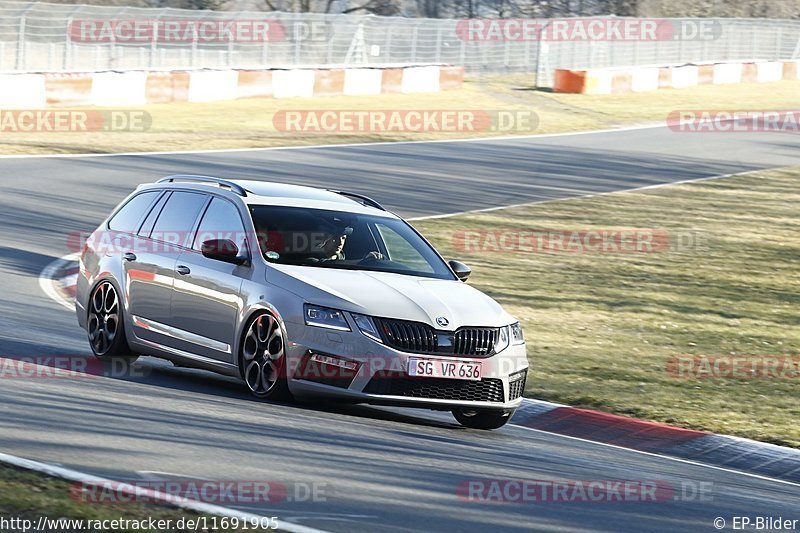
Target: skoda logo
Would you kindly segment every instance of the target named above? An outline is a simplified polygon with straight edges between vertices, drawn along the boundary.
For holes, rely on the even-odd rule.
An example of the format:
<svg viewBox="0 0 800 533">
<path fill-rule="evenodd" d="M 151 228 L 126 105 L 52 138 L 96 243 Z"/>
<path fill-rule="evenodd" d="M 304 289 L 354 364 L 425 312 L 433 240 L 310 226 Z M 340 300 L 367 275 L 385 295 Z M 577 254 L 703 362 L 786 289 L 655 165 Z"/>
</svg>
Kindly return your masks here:
<svg viewBox="0 0 800 533">
<path fill-rule="evenodd" d="M 437 325 L 441 327 L 445 327 L 449 325 L 449 321 L 447 318 L 443 317 L 437 317 L 436 320 Z"/>
</svg>

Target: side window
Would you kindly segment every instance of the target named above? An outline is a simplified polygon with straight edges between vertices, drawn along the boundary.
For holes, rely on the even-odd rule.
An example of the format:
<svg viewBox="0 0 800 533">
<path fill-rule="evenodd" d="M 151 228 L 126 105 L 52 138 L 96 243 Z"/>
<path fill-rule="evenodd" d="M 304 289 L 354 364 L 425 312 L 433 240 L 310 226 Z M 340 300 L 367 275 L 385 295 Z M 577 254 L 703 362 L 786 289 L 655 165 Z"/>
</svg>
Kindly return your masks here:
<svg viewBox="0 0 800 533">
<path fill-rule="evenodd" d="M 403 237 L 396 232 L 391 228 L 379 223 L 375 225 L 379 231 L 391 260 L 402 264 L 415 271 L 422 272 L 433 273 L 434 270 L 430 263 Z"/>
<path fill-rule="evenodd" d="M 199 251 L 206 240 L 219 239 L 228 239 L 234 242 L 241 251 L 246 243 L 245 230 L 239 212 L 231 202 L 218 198 L 214 198 L 205 213 L 201 222 L 192 248 Z"/>
<path fill-rule="evenodd" d="M 201 209 L 207 200 L 207 196 L 201 193 L 181 192 L 173 192 L 159 215 L 150 236 L 153 239 L 181 246 L 187 246 L 191 240 L 190 235 L 194 228 L 194 224 Z"/>
<path fill-rule="evenodd" d="M 141 226 L 139 233 L 140 236 L 149 236 L 152 230 L 156 220 L 162 209 L 171 194 L 167 191 L 156 203 L 151 209 Z"/>
<path fill-rule="evenodd" d="M 110 230 L 134 233 L 137 231 L 139 224 L 150 206 L 160 193 L 160 191 L 143 192 L 135 196 L 128 201 L 111 219 L 108 223 Z"/>
</svg>

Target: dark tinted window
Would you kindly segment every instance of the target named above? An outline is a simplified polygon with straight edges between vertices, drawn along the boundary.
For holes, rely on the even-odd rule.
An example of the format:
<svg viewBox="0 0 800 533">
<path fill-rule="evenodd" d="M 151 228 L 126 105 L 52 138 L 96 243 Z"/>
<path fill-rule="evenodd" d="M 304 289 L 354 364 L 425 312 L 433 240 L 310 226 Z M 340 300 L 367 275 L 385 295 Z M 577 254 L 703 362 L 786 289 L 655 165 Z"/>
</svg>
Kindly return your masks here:
<svg viewBox="0 0 800 533">
<path fill-rule="evenodd" d="M 135 233 L 138 229 L 139 224 L 150 206 L 159 194 L 159 191 L 152 191 L 139 194 L 130 199 L 112 218 L 109 222 L 109 228 L 116 231 L 121 231 Z"/>
<path fill-rule="evenodd" d="M 203 241 L 215 239 L 228 239 L 234 242 L 241 251 L 244 247 L 245 239 L 245 232 L 238 209 L 230 202 L 219 198 L 214 198 L 205 213 L 199 227 L 195 240 L 193 248 L 200 251 Z"/>
<path fill-rule="evenodd" d="M 386 272 L 449 280 L 454 279 L 452 272 L 429 244 L 423 239 L 404 221 L 385 216 L 281 206 L 250 206 L 250 212 L 253 219 L 259 244 L 266 260 L 272 263 L 313 267 Z"/>
<path fill-rule="evenodd" d="M 168 191 L 162 195 L 162 196 L 151 209 L 141 226 L 138 234 L 144 236 L 149 236 L 150 232 L 151 232 L 157 218 L 170 195 Z"/>
<path fill-rule="evenodd" d="M 191 240 L 190 236 L 199 212 L 207 200 L 207 196 L 201 193 L 173 192 L 157 219 L 150 237 L 154 239 L 186 247 Z"/>
</svg>

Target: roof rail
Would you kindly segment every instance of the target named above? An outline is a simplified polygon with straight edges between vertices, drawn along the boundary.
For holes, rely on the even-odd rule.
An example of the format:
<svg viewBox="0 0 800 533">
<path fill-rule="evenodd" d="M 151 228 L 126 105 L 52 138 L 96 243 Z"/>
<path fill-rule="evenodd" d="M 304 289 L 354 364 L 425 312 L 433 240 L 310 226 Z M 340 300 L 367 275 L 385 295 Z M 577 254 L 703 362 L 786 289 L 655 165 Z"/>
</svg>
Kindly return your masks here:
<svg viewBox="0 0 800 533">
<path fill-rule="evenodd" d="M 221 187 L 227 188 L 233 192 L 243 197 L 247 196 L 247 191 L 240 185 L 230 181 L 214 177 L 191 175 L 172 175 L 160 179 L 155 183 L 174 183 L 183 182 L 192 183 L 190 182 L 215 184 Z"/>
<path fill-rule="evenodd" d="M 353 200 L 357 201 L 363 205 L 379 209 L 385 211 L 386 210 L 381 204 L 369 197 L 356 193 L 345 191 L 336 190 L 330 189 L 326 189 L 329 191 L 346 197 Z"/>
</svg>

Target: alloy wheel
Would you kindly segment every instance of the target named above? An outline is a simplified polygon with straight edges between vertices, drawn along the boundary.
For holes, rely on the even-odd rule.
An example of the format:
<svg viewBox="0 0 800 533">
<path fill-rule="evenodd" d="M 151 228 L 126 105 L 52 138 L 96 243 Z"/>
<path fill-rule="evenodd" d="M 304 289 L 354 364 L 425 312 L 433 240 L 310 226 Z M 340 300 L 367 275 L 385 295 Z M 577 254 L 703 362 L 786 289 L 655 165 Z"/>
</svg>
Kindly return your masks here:
<svg viewBox="0 0 800 533">
<path fill-rule="evenodd" d="M 253 321 L 246 334 L 243 347 L 244 369 L 244 378 L 249 389 L 256 397 L 265 397 L 273 390 L 281 377 L 282 367 L 285 361 L 284 342 L 282 331 L 279 323 L 274 317 L 268 314 L 262 314 Z"/>
<path fill-rule="evenodd" d="M 106 355 L 111 351 L 120 329 L 119 312 L 119 299 L 115 288 L 108 282 L 102 282 L 95 289 L 90 300 L 88 323 L 88 333 L 91 346 L 95 354 L 99 357 Z"/>
</svg>

